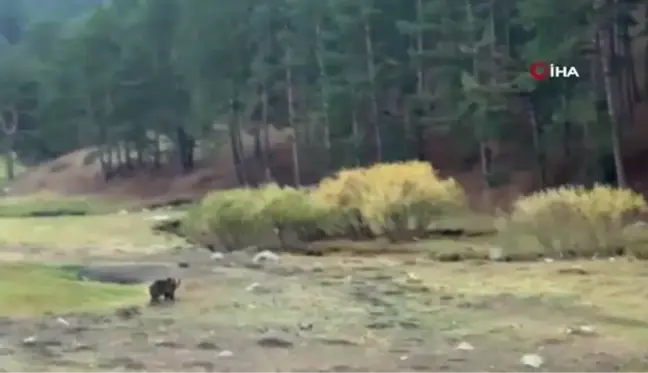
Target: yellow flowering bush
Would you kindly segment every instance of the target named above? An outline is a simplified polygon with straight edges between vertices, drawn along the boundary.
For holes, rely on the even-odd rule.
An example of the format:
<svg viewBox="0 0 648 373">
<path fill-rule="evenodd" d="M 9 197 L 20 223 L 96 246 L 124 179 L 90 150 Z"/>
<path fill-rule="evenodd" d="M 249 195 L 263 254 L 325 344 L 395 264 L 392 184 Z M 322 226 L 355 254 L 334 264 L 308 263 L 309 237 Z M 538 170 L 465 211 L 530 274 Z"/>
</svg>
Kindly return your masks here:
<svg viewBox="0 0 648 373">
<path fill-rule="evenodd" d="M 512 211 L 501 228 L 519 237 L 533 237 L 548 254 L 563 256 L 568 255 L 585 255 L 608 254 L 624 245 L 624 226 L 628 221 L 646 208 L 646 202 L 641 195 L 630 190 L 598 185 L 592 188 L 587 188 L 580 186 L 568 186 L 546 190 L 521 198 L 515 202 Z"/>
<path fill-rule="evenodd" d="M 367 168 L 344 170 L 322 181 L 313 193 L 314 197 L 330 206 L 338 213 L 338 222 L 340 227 L 349 227 L 358 234 L 366 228 L 374 235 L 384 235 L 394 241 L 411 239 L 421 236 L 439 216 L 465 206 L 465 197 L 463 189 L 452 179 L 441 179 L 428 162 L 411 161 L 398 163 L 380 164 Z"/>
</svg>

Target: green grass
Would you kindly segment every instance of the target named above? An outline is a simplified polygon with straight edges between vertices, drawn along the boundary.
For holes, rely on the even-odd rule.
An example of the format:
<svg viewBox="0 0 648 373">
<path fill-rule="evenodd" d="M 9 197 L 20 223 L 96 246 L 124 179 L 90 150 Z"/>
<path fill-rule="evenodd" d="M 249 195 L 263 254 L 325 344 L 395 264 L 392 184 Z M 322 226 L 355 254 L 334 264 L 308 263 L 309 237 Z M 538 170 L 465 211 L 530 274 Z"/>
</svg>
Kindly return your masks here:
<svg viewBox="0 0 648 373">
<path fill-rule="evenodd" d="M 60 196 L 49 193 L 42 193 L 26 196 L 0 198 L 0 217 L 23 217 L 57 215 L 88 215 L 103 214 L 120 210 L 124 205 L 110 201 L 87 197 L 68 197 Z"/>
<path fill-rule="evenodd" d="M 130 286 L 77 281 L 74 275 L 71 271 L 61 268 L 28 263 L 3 264 L 0 268 L 0 315 L 7 316 L 34 316 L 43 314 L 47 312 L 60 313 L 75 311 L 90 311 L 116 307 L 140 302 L 146 296 L 141 286 Z"/>
<path fill-rule="evenodd" d="M 169 248 L 184 244 L 180 238 L 154 234 L 151 228 L 155 222 L 152 218 L 158 214 L 152 213 L 132 213 L 130 214 L 114 214 L 83 216 L 73 216 L 30 218 L 0 218 L 0 246 L 18 247 L 23 246 L 42 248 L 72 253 L 78 249 L 91 250 L 96 254 L 102 256 L 124 253 L 146 253 L 163 248 Z M 173 212 L 165 212 L 164 215 L 173 215 Z"/>
</svg>

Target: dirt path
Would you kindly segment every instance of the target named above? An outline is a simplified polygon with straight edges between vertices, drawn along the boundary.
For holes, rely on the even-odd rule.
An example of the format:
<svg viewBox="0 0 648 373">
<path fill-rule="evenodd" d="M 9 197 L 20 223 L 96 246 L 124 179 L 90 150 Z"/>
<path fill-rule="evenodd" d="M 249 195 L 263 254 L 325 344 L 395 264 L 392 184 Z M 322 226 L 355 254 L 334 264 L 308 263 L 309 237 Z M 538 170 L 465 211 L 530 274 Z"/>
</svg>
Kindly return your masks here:
<svg viewBox="0 0 648 373">
<path fill-rule="evenodd" d="M 520 363 L 522 355 L 532 353 L 542 356 L 545 362 L 536 371 L 640 371 L 648 368 L 643 347 L 604 333 L 567 334 L 560 330 L 568 324 L 596 320 L 566 303 L 544 303 L 536 299 L 491 294 L 468 299 L 447 289 L 424 286 L 416 281 L 408 281 L 406 268 L 381 259 L 282 257 L 280 263 L 251 269 L 250 259 L 243 254 L 216 261 L 209 260 L 209 253 L 196 251 L 136 258 L 132 262 L 167 263 L 174 269 L 179 261 L 188 264 L 188 268 L 174 270 L 185 279 L 176 304 L 166 307 L 147 307 L 145 291 L 142 297 L 142 305 L 101 315 L 91 314 L 52 315 L 38 319 L 18 320 L 0 319 L 0 366 L 7 370 L 78 371 L 367 371 L 515 371 L 535 370 Z M 434 263 L 417 263 L 419 270 L 434 271 Z"/>
</svg>

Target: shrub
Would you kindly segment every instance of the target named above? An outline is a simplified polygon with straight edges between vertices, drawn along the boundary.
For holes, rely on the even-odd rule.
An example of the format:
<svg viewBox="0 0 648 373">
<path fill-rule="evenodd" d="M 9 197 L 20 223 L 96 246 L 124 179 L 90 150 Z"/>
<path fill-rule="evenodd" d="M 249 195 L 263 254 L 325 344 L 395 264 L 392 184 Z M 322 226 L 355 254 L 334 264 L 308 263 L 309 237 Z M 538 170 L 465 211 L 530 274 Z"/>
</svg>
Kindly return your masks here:
<svg viewBox="0 0 648 373">
<path fill-rule="evenodd" d="M 289 187 L 280 187 L 274 183 L 263 187 L 260 191 L 261 197 L 263 200 L 263 206 L 261 213 L 263 220 L 269 223 L 274 228 L 277 235 L 282 246 L 286 247 L 286 234 L 289 230 L 301 236 L 305 236 L 319 228 L 326 229 L 325 225 L 329 216 L 329 209 L 326 204 L 319 200 L 312 198 L 310 191 L 306 189 L 297 189 Z"/>
<path fill-rule="evenodd" d="M 265 203 L 257 189 L 242 188 L 223 191 L 219 191 L 211 193 L 205 197 L 198 207 L 189 213 L 183 225 L 189 234 L 215 234 L 226 249 L 231 250 L 237 249 L 254 242 L 261 230 L 266 226 L 261 213 Z"/>
<path fill-rule="evenodd" d="M 314 194 L 319 199 L 334 207 L 339 219 L 339 229 L 349 229 L 359 234 L 366 228 L 374 235 L 385 235 L 393 241 L 406 240 L 421 236 L 435 220 L 444 214 L 465 206 L 465 196 L 461 187 L 452 179 L 441 179 L 427 162 L 406 162 L 375 165 L 369 168 L 344 170 L 320 183 Z"/>
<path fill-rule="evenodd" d="M 579 255 L 611 254 L 624 246 L 624 226 L 628 221 L 646 208 L 646 203 L 642 196 L 630 190 L 597 185 L 593 188 L 577 187 L 564 187 L 542 191 L 519 199 L 514 204 L 512 212 L 504 221 L 500 228 L 513 237 L 516 245 L 520 244 L 519 238 L 532 237 L 537 241 L 547 254 L 560 256 Z"/>
</svg>

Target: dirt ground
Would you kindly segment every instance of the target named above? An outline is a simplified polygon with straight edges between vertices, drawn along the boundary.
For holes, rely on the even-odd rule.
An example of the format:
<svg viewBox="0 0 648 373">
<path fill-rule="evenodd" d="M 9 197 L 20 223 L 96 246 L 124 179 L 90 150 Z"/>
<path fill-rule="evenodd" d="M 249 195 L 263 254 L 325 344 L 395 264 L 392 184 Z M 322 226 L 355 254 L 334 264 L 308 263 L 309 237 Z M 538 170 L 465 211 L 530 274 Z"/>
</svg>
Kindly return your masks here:
<svg viewBox="0 0 648 373">
<path fill-rule="evenodd" d="M 0 318 L 0 367 L 7 371 L 426 371 L 641 371 L 648 368 L 645 344 L 648 339 L 648 318 L 642 316 L 648 272 L 637 262 L 587 261 L 572 271 L 574 263 L 492 263 L 488 262 L 440 263 L 413 256 L 371 257 L 315 257 L 281 256 L 278 262 L 256 266 L 247 253 L 225 254 L 225 258 L 213 259 L 207 250 L 187 249 L 142 257 L 120 258 L 125 263 L 167 263 L 183 281 L 176 304 L 150 307 L 143 287 L 141 304 L 99 314 L 68 314 L 26 319 Z M 526 367 L 520 360 L 524 354 L 538 354 L 544 361 L 539 368 Z M 610 305 L 602 297 L 615 289 L 622 285 L 632 296 L 621 294 Z M 633 277 L 621 275 L 633 270 Z M 607 281 L 611 287 L 599 289 Z"/>
</svg>

